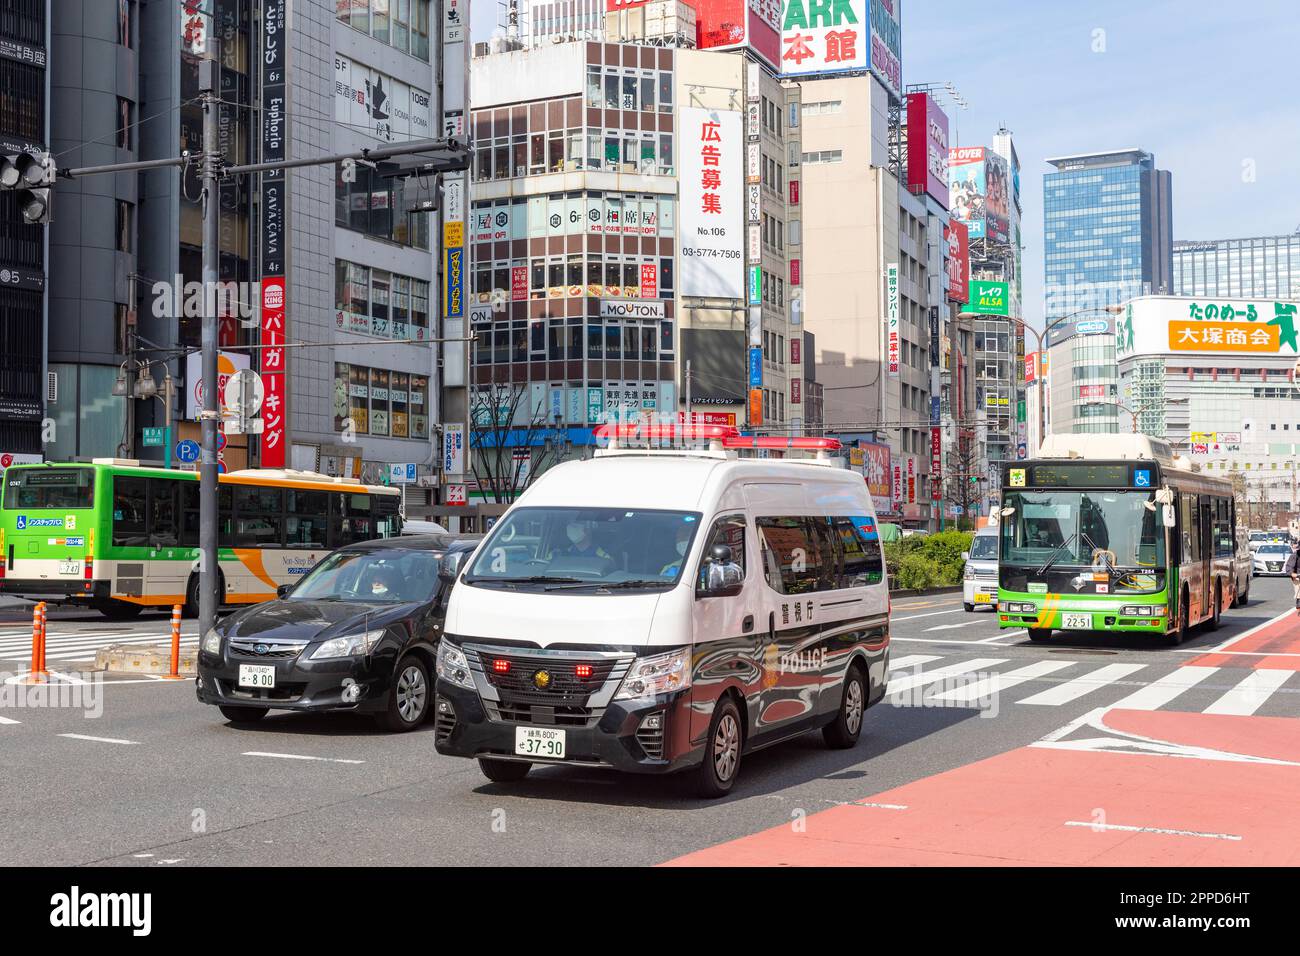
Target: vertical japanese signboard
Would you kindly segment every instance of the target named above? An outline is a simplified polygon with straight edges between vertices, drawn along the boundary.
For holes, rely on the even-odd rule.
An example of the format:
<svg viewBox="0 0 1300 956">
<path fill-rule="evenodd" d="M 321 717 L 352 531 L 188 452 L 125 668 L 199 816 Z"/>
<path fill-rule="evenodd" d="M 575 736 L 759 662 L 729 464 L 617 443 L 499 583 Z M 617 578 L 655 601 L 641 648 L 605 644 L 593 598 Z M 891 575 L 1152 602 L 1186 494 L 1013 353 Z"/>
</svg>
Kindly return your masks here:
<svg viewBox="0 0 1300 956">
<path fill-rule="evenodd" d="M 953 218 L 945 229 L 944 236 L 947 243 L 947 272 L 949 279 L 948 300 L 964 304 L 969 301 L 969 242 L 967 225 Z"/>
<path fill-rule="evenodd" d="M 741 179 L 743 151 L 741 112 L 686 107 L 681 109 L 680 166 L 680 238 L 681 272 L 678 289 L 682 295 L 739 299 L 745 297 L 743 225 L 744 198 Z"/>
<path fill-rule="evenodd" d="M 941 428 L 934 425 L 931 429 L 931 497 L 935 501 L 941 500 L 942 456 L 942 445 Z"/>
<path fill-rule="evenodd" d="M 891 263 L 887 265 L 886 284 L 886 304 L 887 326 L 888 370 L 890 377 L 898 377 L 900 369 L 900 328 L 899 305 L 899 268 L 897 263 Z"/>
<path fill-rule="evenodd" d="M 914 92 L 907 95 L 907 152 L 906 173 L 908 187 L 926 192 L 946 209 L 949 201 L 949 163 L 948 118 L 935 102 L 928 92 Z"/>
<path fill-rule="evenodd" d="M 260 441 L 260 465 L 265 468 L 282 468 L 286 466 L 287 414 L 285 333 L 287 328 L 286 261 L 287 204 L 287 173 L 283 170 L 263 172 L 261 179 L 260 234 L 261 262 L 261 344 L 260 367 L 265 393 L 262 411 L 263 429 Z M 261 158 L 263 162 L 282 162 L 287 156 L 286 74 L 287 70 L 287 0 L 264 0 L 261 82 L 262 91 Z"/>
</svg>

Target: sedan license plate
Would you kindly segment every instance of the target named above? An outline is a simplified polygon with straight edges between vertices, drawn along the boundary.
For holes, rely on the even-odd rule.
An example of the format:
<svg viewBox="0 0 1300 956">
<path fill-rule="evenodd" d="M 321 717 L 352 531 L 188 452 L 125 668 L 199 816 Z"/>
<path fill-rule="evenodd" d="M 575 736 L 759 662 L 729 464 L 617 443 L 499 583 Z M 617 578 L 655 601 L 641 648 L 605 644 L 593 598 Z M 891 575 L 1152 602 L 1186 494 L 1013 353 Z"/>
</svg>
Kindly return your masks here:
<svg viewBox="0 0 1300 956">
<path fill-rule="evenodd" d="M 274 688 L 276 679 L 275 667 L 267 665 L 247 665 L 239 664 L 238 686 L 259 689 Z"/>
<path fill-rule="evenodd" d="M 81 562 L 74 560 L 61 560 L 59 563 L 59 574 L 79 574 L 81 571 Z"/>
<path fill-rule="evenodd" d="M 1092 614 L 1067 613 L 1063 615 L 1063 628 L 1068 629 L 1088 630 L 1093 629 Z"/>
<path fill-rule="evenodd" d="M 526 727 L 516 727 L 515 753 L 518 755 L 562 759 L 566 756 L 566 731 L 561 729 Z"/>
</svg>

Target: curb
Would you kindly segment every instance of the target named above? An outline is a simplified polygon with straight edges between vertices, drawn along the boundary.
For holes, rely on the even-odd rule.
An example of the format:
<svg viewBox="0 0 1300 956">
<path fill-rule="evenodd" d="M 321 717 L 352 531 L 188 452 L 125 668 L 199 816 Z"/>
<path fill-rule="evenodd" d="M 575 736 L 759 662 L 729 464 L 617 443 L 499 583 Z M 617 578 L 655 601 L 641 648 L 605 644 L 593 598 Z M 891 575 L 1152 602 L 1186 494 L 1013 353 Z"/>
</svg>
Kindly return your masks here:
<svg viewBox="0 0 1300 956">
<path fill-rule="evenodd" d="M 914 597 L 955 593 L 963 591 L 963 585 L 954 585 L 935 588 L 914 590 L 896 589 L 891 588 L 889 592 L 891 596 L 903 596 Z"/>
<path fill-rule="evenodd" d="M 95 670 L 152 675 L 168 675 L 171 671 L 171 645 L 111 645 L 99 649 L 95 656 Z M 181 649 L 178 672 L 182 676 L 195 676 L 197 668 L 197 649 Z"/>
</svg>

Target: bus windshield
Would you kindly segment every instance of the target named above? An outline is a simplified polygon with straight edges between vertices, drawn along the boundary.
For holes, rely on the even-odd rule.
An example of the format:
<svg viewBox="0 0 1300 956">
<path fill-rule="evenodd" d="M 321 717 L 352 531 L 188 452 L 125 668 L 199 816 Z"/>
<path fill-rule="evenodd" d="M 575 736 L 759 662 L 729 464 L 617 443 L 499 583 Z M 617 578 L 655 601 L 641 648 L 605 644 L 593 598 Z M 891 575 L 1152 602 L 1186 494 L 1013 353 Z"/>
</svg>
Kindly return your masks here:
<svg viewBox="0 0 1300 956">
<path fill-rule="evenodd" d="M 1158 520 L 1159 512 L 1145 506 L 1154 499 L 1150 492 L 1097 490 L 1079 491 L 1007 491 L 1004 496 L 1001 541 L 1001 561 L 1006 564 L 1041 565 L 1052 559 L 1053 566 L 1074 566 L 1110 563 L 1117 568 L 1155 568 L 1165 566 L 1164 527 Z"/>
<path fill-rule="evenodd" d="M 9 469 L 6 473 L 6 486 L 3 504 L 6 509 L 59 509 L 88 509 L 93 507 L 94 471 L 89 468 L 26 468 L 22 469 Z"/>
</svg>

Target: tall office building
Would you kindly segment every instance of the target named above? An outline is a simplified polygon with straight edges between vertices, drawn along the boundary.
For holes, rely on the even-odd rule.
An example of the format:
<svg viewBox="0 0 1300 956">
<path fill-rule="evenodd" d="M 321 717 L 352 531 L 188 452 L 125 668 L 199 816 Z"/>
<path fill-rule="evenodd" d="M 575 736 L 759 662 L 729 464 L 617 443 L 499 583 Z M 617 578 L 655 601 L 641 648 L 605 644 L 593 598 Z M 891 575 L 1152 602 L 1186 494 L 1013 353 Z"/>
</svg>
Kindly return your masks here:
<svg viewBox="0 0 1300 956">
<path fill-rule="evenodd" d="M 1288 235 L 1203 241 L 1175 241 L 1173 245 L 1173 294 L 1184 296 L 1229 296 L 1239 298 L 1300 298 L 1300 230 Z"/>
<path fill-rule="evenodd" d="M 19 209 L 17 192 L 0 192 L 0 455 L 9 461 L 39 461 L 42 444 L 43 393 L 45 362 L 45 328 L 47 273 L 46 226 L 27 223 Z M 0 153 L 43 152 L 48 141 L 49 74 L 47 67 L 49 0 L 15 0 L 4 4 L 0 22 Z"/>
<path fill-rule="evenodd" d="M 1052 336 L 1050 349 L 1057 353 L 1074 328 L 1092 335 L 1090 319 L 1106 318 L 1104 310 L 1142 294 L 1167 294 L 1173 289 L 1172 174 L 1156 167 L 1153 154 L 1136 148 L 1059 157 L 1047 160 L 1056 170 L 1044 176 L 1045 319 L 1048 325 L 1071 316 L 1079 321 L 1073 326 L 1062 322 L 1063 336 Z M 1088 367 L 1097 373 L 1085 379 L 1063 377 L 1072 373 L 1070 363 L 1054 359 L 1049 386 L 1053 431 L 1116 431 L 1122 412 L 1108 392 L 1119 376 L 1112 356 L 1092 356 L 1093 342 L 1079 343 L 1089 354 Z"/>
</svg>

